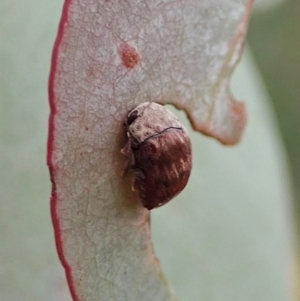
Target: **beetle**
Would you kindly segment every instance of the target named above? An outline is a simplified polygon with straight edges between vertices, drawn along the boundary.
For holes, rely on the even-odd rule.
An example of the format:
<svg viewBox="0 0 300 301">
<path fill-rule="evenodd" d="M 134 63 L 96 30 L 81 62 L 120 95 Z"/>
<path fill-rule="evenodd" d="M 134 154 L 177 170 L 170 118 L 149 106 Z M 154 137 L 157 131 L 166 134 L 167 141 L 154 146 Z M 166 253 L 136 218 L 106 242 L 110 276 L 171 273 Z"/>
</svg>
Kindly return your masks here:
<svg viewBox="0 0 300 301">
<path fill-rule="evenodd" d="M 138 192 L 139 196 L 144 207 L 150 210 L 162 206 L 168 202 L 184 189 L 188 181 L 191 172 L 192 164 L 191 142 L 188 133 L 173 113 L 163 106 L 154 102 L 146 102 L 139 105 L 128 113 L 124 124 L 126 128 L 128 140 L 121 152 L 128 157 L 128 162 L 124 174 L 130 169 L 134 171 L 133 190 Z"/>
</svg>

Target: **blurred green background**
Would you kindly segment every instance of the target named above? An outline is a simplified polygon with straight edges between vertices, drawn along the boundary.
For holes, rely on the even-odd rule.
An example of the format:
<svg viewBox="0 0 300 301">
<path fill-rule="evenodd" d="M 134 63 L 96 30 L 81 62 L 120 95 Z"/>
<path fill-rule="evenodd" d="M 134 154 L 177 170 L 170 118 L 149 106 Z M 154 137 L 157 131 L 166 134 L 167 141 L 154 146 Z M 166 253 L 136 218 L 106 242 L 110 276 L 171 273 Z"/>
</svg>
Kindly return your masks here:
<svg viewBox="0 0 300 301">
<path fill-rule="evenodd" d="M 280 129 L 287 152 L 294 182 L 295 216 L 298 222 L 298 233 L 300 233 L 300 170 L 300 0 L 285 0 L 267 10 L 262 9 L 254 11 L 249 27 L 248 38 L 248 42 L 262 75 L 272 101 L 279 124 Z"/>
<path fill-rule="evenodd" d="M 257 0 L 249 28 L 248 43 L 256 62 L 252 58 L 250 51 L 246 51 L 242 62 L 235 73 L 236 80 L 232 90 L 237 98 L 246 101 L 249 119 L 243 142 L 234 148 L 225 148 L 211 139 L 198 135 L 199 145 L 199 190 L 202 196 L 194 219 L 200 222 L 191 225 L 185 221 L 192 219 L 189 211 L 185 216 L 179 201 L 156 212 L 152 220 L 152 231 L 156 253 L 160 259 L 167 277 L 178 294 L 187 297 L 180 300 L 193 300 L 191 294 L 195 291 L 194 300 L 199 300 L 199 291 L 203 294 L 207 292 L 206 300 L 244 300 L 283 301 L 292 299 L 282 297 L 290 283 L 283 283 L 285 266 L 294 261 L 289 250 L 292 223 L 287 215 L 289 204 L 289 181 L 281 139 L 288 154 L 294 183 L 295 217 L 300 215 L 300 189 L 298 185 L 300 174 L 299 136 L 300 132 L 300 87 L 300 17 L 300 0 Z M 50 182 L 45 160 L 48 115 L 47 84 L 51 53 L 63 0 L 31 0 L 27 2 L 6 0 L 0 2 L 0 120 L 0 242 L 0 300 L 60 301 L 70 300 L 62 268 L 56 254 L 49 211 Z M 195 276 L 186 280 L 186 287 L 178 275 L 183 275 L 181 265 L 189 268 L 189 275 L 195 270 Z M 273 102 L 282 135 L 279 137 L 269 100 Z M 178 248 L 180 236 L 185 243 Z M 174 261 L 169 260 L 171 248 Z M 265 91 L 264 83 L 268 89 L 270 99 Z M 197 228 L 198 241 L 193 235 Z M 161 231 L 163 222 L 167 231 Z M 177 256 L 174 251 L 183 252 Z M 172 239 L 170 233 L 173 229 L 174 234 Z M 222 297 L 216 299 L 216 294 Z"/>
</svg>

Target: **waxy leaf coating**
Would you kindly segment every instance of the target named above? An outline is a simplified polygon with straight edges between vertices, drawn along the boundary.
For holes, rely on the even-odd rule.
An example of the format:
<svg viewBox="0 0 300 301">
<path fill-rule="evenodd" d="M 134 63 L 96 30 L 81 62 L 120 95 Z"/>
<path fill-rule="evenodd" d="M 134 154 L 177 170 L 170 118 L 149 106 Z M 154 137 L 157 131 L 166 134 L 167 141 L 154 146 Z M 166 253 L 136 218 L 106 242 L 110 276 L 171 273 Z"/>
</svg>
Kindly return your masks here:
<svg viewBox="0 0 300 301">
<path fill-rule="evenodd" d="M 108 0 L 66 0 L 64 6 L 57 38 L 54 46 L 49 86 L 49 95 L 51 108 L 48 147 L 48 160 L 53 188 L 51 202 L 51 207 L 57 246 L 60 258 L 65 269 L 73 298 L 79 301 L 106 300 L 138 301 L 149 300 L 174 300 L 161 273 L 159 264 L 153 253 L 149 232 L 148 211 L 142 207 L 136 194 L 132 192 L 130 179 L 125 180 L 120 177 L 126 160 L 119 150 L 127 143 L 123 121 L 127 112 L 141 103 L 149 101 L 174 104 L 177 108 L 185 110 L 195 129 L 214 137 L 226 144 L 233 144 L 239 140 L 245 124 L 244 104 L 234 101 L 228 92 L 229 76 L 240 55 L 252 1 L 246 0 L 193 0 L 181 1 L 159 0 L 128 1 Z"/>
</svg>

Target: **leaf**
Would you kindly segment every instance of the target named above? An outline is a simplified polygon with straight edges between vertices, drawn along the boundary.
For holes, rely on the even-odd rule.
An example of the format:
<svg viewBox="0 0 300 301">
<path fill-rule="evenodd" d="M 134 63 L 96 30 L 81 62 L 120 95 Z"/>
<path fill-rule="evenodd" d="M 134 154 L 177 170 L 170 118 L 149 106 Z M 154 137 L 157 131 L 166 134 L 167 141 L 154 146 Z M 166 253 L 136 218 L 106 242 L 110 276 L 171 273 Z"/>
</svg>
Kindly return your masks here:
<svg viewBox="0 0 300 301">
<path fill-rule="evenodd" d="M 51 108 L 48 145 L 48 162 L 53 187 L 51 201 L 51 208 L 58 252 L 66 272 L 73 300 L 175 300 L 161 273 L 159 264 L 153 253 L 149 232 L 149 212 L 141 206 L 136 195 L 130 190 L 131 178 L 123 179 L 119 176 L 126 164 L 126 159 L 119 152 L 126 142 L 124 129 L 122 124 L 128 110 L 145 101 L 153 101 L 172 104 L 186 111 L 195 129 L 215 137 L 225 144 L 233 144 L 239 140 L 245 123 L 244 105 L 234 101 L 228 92 L 229 76 L 239 57 L 241 51 L 252 1 L 140 1 L 126 1 L 66 0 L 56 42 L 54 47 L 49 85 L 49 95 Z"/>
</svg>

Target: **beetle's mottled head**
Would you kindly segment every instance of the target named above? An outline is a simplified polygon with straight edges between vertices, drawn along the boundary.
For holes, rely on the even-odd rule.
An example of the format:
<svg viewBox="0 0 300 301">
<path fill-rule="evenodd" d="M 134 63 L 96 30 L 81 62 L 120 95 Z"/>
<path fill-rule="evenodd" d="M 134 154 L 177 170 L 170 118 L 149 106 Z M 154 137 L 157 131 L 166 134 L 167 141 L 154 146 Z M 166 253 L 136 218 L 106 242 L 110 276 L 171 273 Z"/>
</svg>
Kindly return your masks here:
<svg viewBox="0 0 300 301">
<path fill-rule="evenodd" d="M 182 126 L 179 122 L 177 117 L 170 111 L 163 106 L 153 102 L 145 102 L 138 106 L 134 109 L 128 113 L 127 118 L 127 125 L 126 123 L 128 134 L 135 140 L 140 143 L 152 136 L 160 133 L 169 128 L 182 128 Z"/>
</svg>

